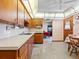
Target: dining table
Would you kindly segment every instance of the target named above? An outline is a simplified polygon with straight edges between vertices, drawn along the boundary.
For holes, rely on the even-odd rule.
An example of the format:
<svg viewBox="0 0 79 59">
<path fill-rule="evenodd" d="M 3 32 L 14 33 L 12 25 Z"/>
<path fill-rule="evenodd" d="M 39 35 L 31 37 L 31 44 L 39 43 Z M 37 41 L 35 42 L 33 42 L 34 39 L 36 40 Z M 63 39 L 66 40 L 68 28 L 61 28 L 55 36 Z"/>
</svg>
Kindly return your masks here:
<svg viewBox="0 0 79 59">
<path fill-rule="evenodd" d="M 77 35 L 72 35 L 71 38 L 79 41 L 79 36 Z"/>
<path fill-rule="evenodd" d="M 71 35 L 71 37 L 74 41 L 75 44 L 79 44 L 79 35 Z"/>
</svg>

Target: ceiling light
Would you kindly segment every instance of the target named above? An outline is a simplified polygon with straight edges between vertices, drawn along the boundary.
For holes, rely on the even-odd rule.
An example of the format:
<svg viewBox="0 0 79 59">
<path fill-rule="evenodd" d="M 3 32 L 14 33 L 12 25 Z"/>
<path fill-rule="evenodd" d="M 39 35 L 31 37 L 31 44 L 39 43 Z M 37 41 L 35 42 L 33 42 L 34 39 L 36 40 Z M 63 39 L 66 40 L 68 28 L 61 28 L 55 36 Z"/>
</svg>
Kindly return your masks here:
<svg viewBox="0 0 79 59">
<path fill-rule="evenodd" d="M 65 3 L 71 3 L 76 1 L 78 0 L 70 0 L 68 1 L 63 2 Z"/>
</svg>

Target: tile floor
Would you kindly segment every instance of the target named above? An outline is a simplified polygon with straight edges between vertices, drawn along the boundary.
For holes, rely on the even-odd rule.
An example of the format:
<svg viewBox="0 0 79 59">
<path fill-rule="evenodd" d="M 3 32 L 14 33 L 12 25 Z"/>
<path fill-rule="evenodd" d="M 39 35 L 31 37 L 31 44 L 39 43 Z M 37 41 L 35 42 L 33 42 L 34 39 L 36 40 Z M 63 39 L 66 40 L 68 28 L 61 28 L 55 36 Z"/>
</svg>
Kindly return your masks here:
<svg viewBox="0 0 79 59">
<path fill-rule="evenodd" d="M 74 54 L 71 55 L 73 56 L 69 56 L 69 54 L 67 50 L 67 44 L 63 42 L 49 42 L 51 43 L 47 42 L 49 43 L 39 44 L 34 45 L 33 51 L 32 54 L 31 59 L 76 59 L 76 55 Z"/>
</svg>

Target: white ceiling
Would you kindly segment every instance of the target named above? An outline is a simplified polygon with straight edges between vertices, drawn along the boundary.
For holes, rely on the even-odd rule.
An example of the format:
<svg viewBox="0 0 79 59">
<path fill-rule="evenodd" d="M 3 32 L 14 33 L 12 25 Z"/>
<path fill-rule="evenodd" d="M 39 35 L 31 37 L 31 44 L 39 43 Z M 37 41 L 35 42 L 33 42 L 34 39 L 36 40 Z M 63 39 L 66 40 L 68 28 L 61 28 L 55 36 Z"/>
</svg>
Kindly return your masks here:
<svg viewBox="0 0 79 59">
<path fill-rule="evenodd" d="M 38 11 L 40 12 L 51 13 L 60 12 L 64 12 L 72 7 L 74 7 L 78 5 L 79 4 L 79 0 L 38 0 Z"/>
<path fill-rule="evenodd" d="M 66 17 L 68 17 L 74 14 L 76 13 L 74 12 L 79 12 L 79 0 L 28 0 L 32 10 L 34 17 L 34 18 L 38 18 L 36 17 L 41 18 L 45 18 L 49 19 L 53 18 L 60 19 Z"/>
</svg>

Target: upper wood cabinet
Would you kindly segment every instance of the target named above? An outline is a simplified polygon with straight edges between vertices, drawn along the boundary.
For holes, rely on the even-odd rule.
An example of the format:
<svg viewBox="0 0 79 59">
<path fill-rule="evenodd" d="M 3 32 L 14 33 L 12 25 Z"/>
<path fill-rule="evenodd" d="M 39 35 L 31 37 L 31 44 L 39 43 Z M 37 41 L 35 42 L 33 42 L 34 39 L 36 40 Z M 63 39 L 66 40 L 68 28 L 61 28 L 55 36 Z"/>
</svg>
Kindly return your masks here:
<svg viewBox="0 0 79 59">
<path fill-rule="evenodd" d="M 18 25 L 20 25 L 24 26 L 24 20 L 25 16 L 24 18 L 25 14 L 24 16 L 25 12 L 24 13 L 25 10 L 23 6 L 19 0 L 18 2 L 18 13 L 17 11 L 18 15 L 17 13 L 18 17 L 17 15 L 18 19 L 17 17 L 18 23 Z"/>
<path fill-rule="evenodd" d="M 18 0 L 18 6 L 17 4 L 17 0 L 0 0 L 0 19 L 5 20 L 3 21 L 8 21 L 8 22 L 20 25 L 24 26 L 24 20 L 28 20 L 26 19 L 30 18 L 27 12 L 24 7 L 20 1 L 21 0 Z M 18 18 L 17 19 L 17 17 L 18 17 Z"/>
<path fill-rule="evenodd" d="M 28 27 L 33 28 L 35 28 L 37 26 L 42 26 L 43 24 L 43 19 L 41 18 L 33 18 L 32 20 L 30 19 L 26 22 L 28 22 Z"/>
<path fill-rule="evenodd" d="M 0 0 L 0 9 L 1 7 L 0 11 L 2 8 L 2 10 L 13 11 L 15 10 L 16 12 L 17 4 L 17 0 Z"/>
<path fill-rule="evenodd" d="M 16 17 L 16 13 L 17 15 L 16 11 L 17 13 L 17 1 L 15 0 L 0 0 L 0 19 L 13 23 L 15 23 Z"/>
</svg>

